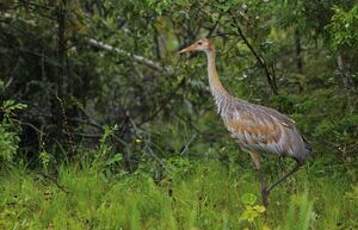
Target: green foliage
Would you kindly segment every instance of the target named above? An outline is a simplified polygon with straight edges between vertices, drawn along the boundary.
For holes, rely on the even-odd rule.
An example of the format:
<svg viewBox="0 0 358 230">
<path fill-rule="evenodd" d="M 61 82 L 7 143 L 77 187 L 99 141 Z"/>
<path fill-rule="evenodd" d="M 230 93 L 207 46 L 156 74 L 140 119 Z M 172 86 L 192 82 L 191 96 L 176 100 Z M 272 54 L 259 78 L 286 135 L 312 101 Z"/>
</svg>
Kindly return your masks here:
<svg viewBox="0 0 358 230">
<path fill-rule="evenodd" d="M 0 127 L 0 147 L 1 155 L 0 153 L 1 161 L 10 161 L 16 153 L 18 148 L 19 138 L 17 132 L 13 132 L 9 130 L 6 124 L 2 123 Z"/>
<path fill-rule="evenodd" d="M 22 103 L 18 103 L 13 100 L 7 100 L 5 101 L 4 101 L 0 108 L 1 110 L 4 114 L 4 118 L 8 120 L 9 121 L 14 114 L 15 111 L 18 110 L 22 110 L 28 107 L 26 105 Z"/>
<path fill-rule="evenodd" d="M 43 151 L 39 153 L 39 158 L 42 166 L 46 173 L 47 172 L 48 172 L 50 164 L 52 159 L 51 154 L 46 151 Z"/>
<path fill-rule="evenodd" d="M 245 209 L 243 213 L 242 213 L 240 217 L 240 221 L 247 221 L 250 223 L 254 222 L 256 218 L 260 217 L 265 211 L 266 210 L 264 206 L 260 205 L 255 205 L 257 198 L 254 194 L 249 193 L 245 193 L 241 198 L 241 199 L 245 206 Z"/>
<path fill-rule="evenodd" d="M 332 16 L 330 24 L 327 27 L 331 35 L 331 41 L 333 49 L 349 48 L 353 48 L 358 46 L 358 34 L 357 36 L 358 30 L 358 7 L 357 5 L 348 11 L 347 11 L 337 6 L 333 7 L 334 15 Z"/>
<path fill-rule="evenodd" d="M 102 160 L 106 157 L 107 157 L 108 155 L 111 151 L 111 147 L 107 142 L 109 138 L 113 135 L 117 128 L 117 125 L 116 125 L 112 127 L 105 126 L 107 127 L 104 127 L 104 132 L 102 136 L 99 141 L 100 142 L 99 147 L 98 154 L 96 157 L 96 161 L 98 160 Z"/>
<path fill-rule="evenodd" d="M 19 135 L 21 128 L 18 123 L 14 120 L 15 111 L 25 109 L 27 106 L 24 104 L 16 102 L 12 100 L 6 100 L 1 104 L 0 110 L 3 114 L 3 118 L 0 122 L 0 165 L 5 162 L 10 162 L 17 152 L 19 145 L 20 140 Z"/>
</svg>

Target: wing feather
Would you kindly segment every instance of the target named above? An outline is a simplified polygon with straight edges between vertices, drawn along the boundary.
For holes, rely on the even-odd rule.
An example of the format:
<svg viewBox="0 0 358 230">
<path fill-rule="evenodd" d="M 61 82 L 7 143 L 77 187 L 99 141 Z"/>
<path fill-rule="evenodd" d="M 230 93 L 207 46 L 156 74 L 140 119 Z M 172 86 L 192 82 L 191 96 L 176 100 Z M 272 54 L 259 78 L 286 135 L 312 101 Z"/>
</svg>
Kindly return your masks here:
<svg viewBox="0 0 358 230">
<path fill-rule="evenodd" d="M 235 115 L 228 119 L 224 119 L 226 125 L 229 130 L 233 135 L 233 136 L 237 137 L 246 144 L 268 144 L 276 142 L 277 143 L 281 137 L 282 131 L 278 122 L 273 118 L 262 113 L 255 113 L 252 111 L 246 110 L 236 111 Z"/>
<path fill-rule="evenodd" d="M 221 113 L 226 126 L 233 136 L 239 143 L 242 148 L 274 153 L 280 155 L 289 155 L 299 160 L 303 160 L 310 154 L 311 150 L 310 146 L 306 142 L 295 126 L 295 122 L 287 116 L 273 109 L 259 105 L 255 105 L 239 99 L 236 99 L 225 111 L 224 113 Z"/>
<path fill-rule="evenodd" d="M 289 128 L 294 128 L 295 126 L 295 121 L 286 115 L 281 113 L 274 109 L 259 105 L 256 105 L 258 111 L 272 117 L 276 119 L 283 125 Z"/>
</svg>

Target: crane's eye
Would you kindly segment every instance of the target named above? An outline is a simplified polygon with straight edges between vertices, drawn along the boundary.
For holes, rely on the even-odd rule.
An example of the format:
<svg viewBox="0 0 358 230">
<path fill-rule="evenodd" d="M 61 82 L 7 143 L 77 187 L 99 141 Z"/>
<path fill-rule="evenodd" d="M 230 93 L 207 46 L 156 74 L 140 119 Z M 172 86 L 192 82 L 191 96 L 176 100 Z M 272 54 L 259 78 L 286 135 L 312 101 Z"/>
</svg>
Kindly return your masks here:
<svg viewBox="0 0 358 230">
<path fill-rule="evenodd" d="M 202 42 L 198 42 L 198 45 L 202 45 Z"/>
</svg>

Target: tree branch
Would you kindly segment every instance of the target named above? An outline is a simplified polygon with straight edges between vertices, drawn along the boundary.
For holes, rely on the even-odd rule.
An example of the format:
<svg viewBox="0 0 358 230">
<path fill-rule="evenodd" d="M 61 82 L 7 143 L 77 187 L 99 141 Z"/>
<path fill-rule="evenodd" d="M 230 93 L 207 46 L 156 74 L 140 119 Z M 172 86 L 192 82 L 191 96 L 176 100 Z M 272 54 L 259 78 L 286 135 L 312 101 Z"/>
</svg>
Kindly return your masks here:
<svg viewBox="0 0 358 230">
<path fill-rule="evenodd" d="M 86 40 L 91 45 L 98 48 L 117 53 L 121 55 L 122 55 L 133 58 L 134 61 L 141 64 L 145 65 L 148 67 L 157 71 L 164 72 L 169 75 L 172 75 L 174 72 L 172 68 L 170 67 L 164 67 L 159 63 L 151 60 L 139 55 L 132 54 L 124 50 L 112 46 L 96 40 L 92 38 Z"/>
<path fill-rule="evenodd" d="M 242 30 L 239 24 L 232 13 L 230 13 L 232 17 L 233 21 L 235 25 L 234 25 L 237 30 L 237 32 L 251 52 L 255 57 L 258 62 L 264 70 L 266 75 L 267 80 L 273 93 L 276 95 L 278 95 L 278 91 L 276 83 L 274 80 L 274 76 L 270 73 L 269 68 L 267 65 L 265 60 L 262 55 L 259 54 L 250 43 L 245 35 Z"/>
</svg>

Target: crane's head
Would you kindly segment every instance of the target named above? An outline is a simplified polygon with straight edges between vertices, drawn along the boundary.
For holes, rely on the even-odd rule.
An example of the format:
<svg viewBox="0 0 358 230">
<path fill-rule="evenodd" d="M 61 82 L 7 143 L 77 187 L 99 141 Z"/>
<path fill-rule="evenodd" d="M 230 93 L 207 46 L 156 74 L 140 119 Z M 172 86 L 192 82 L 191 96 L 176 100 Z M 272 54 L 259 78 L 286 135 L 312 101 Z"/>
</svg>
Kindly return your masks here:
<svg viewBox="0 0 358 230">
<path fill-rule="evenodd" d="M 214 50 L 214 46 L 212 44 L 209 39 L 205 38 L 202 38 L 191 45 L 179 51 L 179 54 L 183 53 L 188 52 L 200 51 L 209 52 Z"/>
</svg>

